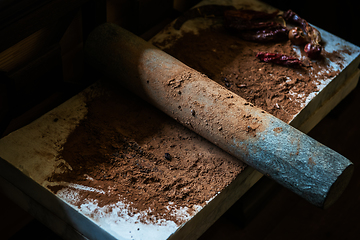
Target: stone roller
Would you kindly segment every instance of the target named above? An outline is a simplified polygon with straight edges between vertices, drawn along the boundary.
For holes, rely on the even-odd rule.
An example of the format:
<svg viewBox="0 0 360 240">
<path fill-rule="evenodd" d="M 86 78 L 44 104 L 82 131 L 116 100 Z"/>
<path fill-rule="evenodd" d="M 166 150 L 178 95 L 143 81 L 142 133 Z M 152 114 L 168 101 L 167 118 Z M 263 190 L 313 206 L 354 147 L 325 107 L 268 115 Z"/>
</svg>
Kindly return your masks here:
<svg viewBox="0 0 360 240">
<path fill-rule="evenodd" d="M 90 65 L 101 72 L 112 81 L 126 88 L 152 104 L 176 120 L 216 145 L 304 198 L 316 206 L 327 208 L 338 199 L 350 180 L 353 170 L 353 164 L 343 156 L 282 121 L 247 102 L 246 100 L 235 94 L 171 56 L 138 37 L 114 24 L 106 23 L 96 28 L 89 36 L 84 47 L 86 59 Z"/>
</svg>

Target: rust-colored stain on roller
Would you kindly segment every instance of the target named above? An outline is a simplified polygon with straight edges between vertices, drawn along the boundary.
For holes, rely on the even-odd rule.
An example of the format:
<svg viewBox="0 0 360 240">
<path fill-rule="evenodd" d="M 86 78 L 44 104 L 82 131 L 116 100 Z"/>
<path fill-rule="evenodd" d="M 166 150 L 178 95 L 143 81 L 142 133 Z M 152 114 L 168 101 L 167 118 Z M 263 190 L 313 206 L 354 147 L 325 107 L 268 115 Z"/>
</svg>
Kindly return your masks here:
<svg viewBox="0 0 360 240">
<path fill-rule="evenodd" d="M 282 128 L 281 127 L 277 127 L 273 129 L 276 133 L 278 133 L 282 132 Z"/>
<path fill-rule="evenodd" d="M 101 71 L 115 83 L 127 88 L 173 118 L 226 151 L 295 192 L 317 206 L 326 207 L 337 199 L 343 190 L 338 187 L 333 194 L 331 186 L 339 179 L 344 182 L 341 186 L 345 187 L 350 179 L 352 173 L 353 165 L 349 160 L 275 117 L 254 106 L 239 96 L 234 94 L 215 82 L 150 44 L 116 25 L 108 23 L 100 26 L 91 33 L 85 46 L 85 50 L 89 63 Z M 195 101 L 205 107 L 196 109 L 196 118 L 190 114 Z M 310 169 L 307 162 L 310 157 L 316 164 Z M 237 131 L 238 127 L 244 127 L 248 130 Z M 251 114 L 251 118 L 243 118 L 244 114 Z M 273 131 L 277 128 L 283 131 Z M 107 57 L 111 55 L 117 57 Z M 298 151 L 299 146 L 302 151 Z"/>
</svg>

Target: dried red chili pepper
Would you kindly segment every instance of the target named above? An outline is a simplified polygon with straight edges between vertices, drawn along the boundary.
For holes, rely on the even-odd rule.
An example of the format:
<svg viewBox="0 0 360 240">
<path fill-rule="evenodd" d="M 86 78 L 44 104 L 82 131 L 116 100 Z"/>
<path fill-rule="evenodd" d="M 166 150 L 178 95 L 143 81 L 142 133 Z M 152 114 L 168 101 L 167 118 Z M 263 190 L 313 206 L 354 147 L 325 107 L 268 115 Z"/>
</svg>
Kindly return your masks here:
<svg viewBox="0 0 360 240">
<path fill-rule="evenodd" d="M 316 59 L 320 57 L 322 48 L 321 45 L 317 44 L 307 43 L 309 44 L 306 44 L 304 48 L 304 52 L 306 53 L 308 57 L 312 59 Z"/>
<path fill-rule="evenodd" d="M 307 25 L 308 25 L 307 21 L 298 16 L 297 14 L 290 9 L 286 11 L 282 16 L 286 21 L 291 22 L 297 24 L 299 24 L 302 28 L 305 31 Z"/>
<path fill-rule="evenodd" d="M 282 26 L 280 26 L 273 29 L 267 29 L 256 31 L 247 31 L 241 32 L 239 33 L 239 37 L 243 39 L 248 41 L 259 42 L 277 42 L 284 41 L 288 39 L 288 29 Z"/>
<path fill-rule="evenodd" d="M 303 62 L 295 57 L 282 54 L 274 53 L 262 52 L 260 52 L 256 54 L 256 57 L 260 59 L 262 61 L 270 63 L 274 63 L 280 65 L 292 67 L 297 67 L 306 66 Z"/>
<path fill-rule="evenodd" d="M 304 33 L 302 29 L 298 27 L 293 27 L 295 28 L 290 29 L 288 36 L 288 37 L 293 44 L 297 45 L 301 45 L 307 42 L 309 42 L 307 37 Z"/>
<path fill-rule="evenodd" d="M 283 15 L 283 18 L 287 21 L 292 23 L 299 24 L 303 30 L 307 35 L 308 39 L 305 39 L 309 42 L 306 46 L 304 50 L 306 54 L 307 54 L 309 58 L 318 58 L 320 55 L 322 50 L 322 46 L 320 45 L 321 39 L 321 35 L 319 31 L 315 28 L 311 26 L 308 22 L 297 15 L 296 13 L 289 9 L 290 10 L 286 11 Z"/>
<path fill-rule="evenodd" d="M 306 20 L 299 17 L 296 13 L 291 10 L 289 10 L 283 14 L 283 18 L 287 21 L 297 24 L 299 24 L 305 33 L 306 33 L 313 43 L 319 44 L 321 41 L 321 35 L 319 31 L 315 28 L 310 25 Z"/>
</svg>

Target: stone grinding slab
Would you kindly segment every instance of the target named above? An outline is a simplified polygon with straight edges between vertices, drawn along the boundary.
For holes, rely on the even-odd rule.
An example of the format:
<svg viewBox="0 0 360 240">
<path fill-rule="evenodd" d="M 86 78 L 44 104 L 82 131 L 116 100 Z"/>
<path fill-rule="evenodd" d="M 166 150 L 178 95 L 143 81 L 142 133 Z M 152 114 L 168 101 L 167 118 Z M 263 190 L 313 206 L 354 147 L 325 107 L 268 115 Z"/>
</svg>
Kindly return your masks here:
<svg viewBox="0 0 360 240">
<path fill-rule="evenodd" d="M 235 194 L 238 198 L 261 176 L 245 169 L 246 165 L 182 126 L 145 102 L 124 91 L 118 90 L 115 94 L 109 89 L 97 83 L 35 121 L 0 140 L 1 158 L 5 159 L 43 188 L 47 190 L 46 195 L 56 193 L 57 198 L 80 215 L 81 222 L 91 221 L 118 239 L 166 239 L 182 225 L 192 218 L 231 183 L 236 179 L 249 182 L 244 189 L 239 188 Z M 64 160 L 64 149 L 69 148 L 69 136 L 73 133 L 76 137 L 85 136 L 70 141 L 86 161 L 73 162 Z M 107 162 L 109 160 L 134 161 L 128 177 L 122 177 L 127 172 L 116 172 L 121 167 Z M 147 201 L 143 198 L 147 187 L 152 188 L 147 181 L 162 182 L 154 188 L 164 196 L 148 195 L 156 198 L 156 201 Z M 112 148 L 108 153 L 96 154 L 105 148 Z M 164 153 L 171 152 L 171 159 L 166 159 Z M 53 202 L 50 207 L 56 209 L 57 203 Z M 99 113 L 100 117 L 95 118 L 90 115 Z M 126 149 L 114 145 L 128 145 Z M 79 131 L 80 126 L 85 127 L 86 131 Z M 105 138 L 113 138 L 117 136 L 115 142 Z M 171 191 L 172 186 L 177 189 L 177 193 Z M 179 202 L 184 196 L 188 201 Z M 119 114 L 113 114 L 113 109 L 117 110 Z M 89 161 L 99 161 L 89 165 Z M 110 176 L 110 166 L 114 175 Z M 91 130 L 90 136 L 84 133 Z M 120 183 L 118 177 L 125 180 Z M 187 166 L 180 166 L 180 161 Z M 131 192 L 126 195 L 126 188 Z M 193 189 L 187 192 L 186 187 Z M 64 173 L 69 173 L 65 179 Z M 61 209 L 59 215 L 64 215 Z M 121 189 L 122 184 L 126 187 Z"/>
<path fill-rule="evenodd" d="M 179 30 L 175 29 L 176 21 L 171 23 L 151 39 L 151 43 L 198 71 L 207 75 L 216 82 L 244 98 L 250 102 L 293 126 L 298 127 L 320 106 L 355 72 L 360 62 L 358 47 L 319 28 L 322 37 L 324 48 L 322 56 L 319 60 L 310 61 L 303 52 L 301 47 L 293 45 L 290 41 L 285 41 L 265 44 L 245 41 L 233 34 L 226 31 L 222 25 L 222 19 L 209 16 L 204 18 L 196 18 L 185 21 Z M 309 63 L 311 67 L 300 69 L 295 69 L 262 62 L 255 57 L 258 51 L 282 53 L 298 57 L 302 61 Z M 275 8 L 257 1 L 221 1 L 212 0 L 203 1 L 194 7 L 195 8 L 210 4 L 234 6 L 238 9 L 250 9 L 269 12 L 275 12 Z"/>
<path fill-rule="evenodd" d="M 80 122 L 84 119 L 88 111 L 87 104 L 91 99 L 108 94 L 102 86 L 96 85 L 71 99 L 31 124 L 19 130 L 0 140 L 0 156 L 28 176 L 42 188 L 47 189 L 46 194 L 53 195 L 52 191 L 56 191 L 56 198 L 68 208 L 75 212 L 75 217 L 64 222 L 71 225 L 82 225 L 78 222 L 83 222 L 85 226 L 80 227 L 82 233 L 91 238 L 91 232 L 99 232 L 103 239 L 152 239 L 166 239 L 170 236 L 175 239 L 190 234 L 195 237 L 202 232 L 224 212 L 231 203 L 221 209 L 220 201 L 229 198 L 238 199 L 261 175 L 251 171 L 243 165 L 239 163 L 231 165 L 233 158 L 219 150 L 214 150 L 217 157 L 221 157 L 230 161 L 229 166 L 235 166 L 231 183 L 227 187 L 223 186 L 205 197 L 204 206 L 193 204 L 191 212 L 185 207 L 178 207 L 173 203 L 168 206 L 175 206 L 169 212 L 174 216 L 161 218 L 147 218 L 149 211 L 129 211 L 129 202 L 122 200 L 111 204 L 101 203 L 97 200 L 99 196 L 108 194 L 114 190 L 112 185 L 103 185 L 99 188 L 99 179 L 91 180 L 90 174 L 76 182 L 59 182 L 55 181 L 54 175 L 72 167 L 59 156 L 69 134 L 75 130 Z M 336 89 L 349 78 L 357 66 L 358 56 L 358 54 L 343 54 L 345 60 L 341 64 L 335 64 L 333 69 L 337 69 L 341 72 L 332 78 L 323 80 L 314 94 L 308 96 L 304 102 L 303 111 L 322 94 L 321 99 L 326 99 L 326 96 L 332 96 Z M 179 126 L 182 137 L 194 138 L 195 150 L 191 150 L 193 154 L 204 153 L 204 149 L 217 148 L 196 137 Z M 334 42 L 333 46 L 347 47 L 358 51 L 356 47 L 332 35 L 322 31 L 323 39 L 328 39 L 326 49 Z M 129 137 L 130 133 L 123 127 L 119 132 L 128 137 L 127 142 L 134 145 L 134 141 Z M 94 229 L 86 229 L 86 221 L 96 224 Z M 313 108 L 317 109 L 325 100 L 318 100 Z M 170 129 L 175 128 L 171 120 L 166 124 Z M 264 5 L 256 2 L 254 6 L 263 9 Z M 290 124 L 299 116 L 299 112 L 294 115 Z M 152 138 L 148 138 L 146 145 L 151 145 Z M 191 229 L 191 226 L 203 226 L 197 229 Z M 160 152 L 158 158 L 162 157 L 165 151 Z M 205 1 L 202 3 L 217 3 L 213 1 Z M 241 185 L 245 188 L 240 189 L 235 185 Z M 243 4 L 248 1 L 236 1 Z M 238 191 L 230 191 L 236 187 Z M 194 222 L 202 220 L 202 224 Z M 97 228 L 104 230 L 104 234 L 99 230 Z M 228 4 L 235 4 L 232 0 Z M 49 207 L 56 207 L 55 203 Z M 58 213 L 59 217 L 65 213 Z M 92 193 L 87 195 L 83 192 Z M 165 142 L 171 146 L 170 142 Z"/>
</svg>

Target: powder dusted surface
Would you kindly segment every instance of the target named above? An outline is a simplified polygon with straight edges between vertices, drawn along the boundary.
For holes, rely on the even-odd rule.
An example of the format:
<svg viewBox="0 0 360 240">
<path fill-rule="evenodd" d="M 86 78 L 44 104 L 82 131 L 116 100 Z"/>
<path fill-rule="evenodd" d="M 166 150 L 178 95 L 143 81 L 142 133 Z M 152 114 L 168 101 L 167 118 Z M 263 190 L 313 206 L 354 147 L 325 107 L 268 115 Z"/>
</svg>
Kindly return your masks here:
<svg viewBox="0 0 360 240">
<path fill-rule="evenodd" d="M 87 101 L 88 114 L 67 139 L 60 156 L 67 163 L 62 166 L 63 172 L 54 174 L 49 180 L 48 188 L 62 198 L 76 206 L 86 215 L 99 222 L 107 221 L 116 234 L 126 231 L 130 239 L 141 230 L 145 232 L 139 238 L 147 239 L 149 232 L 147 227 L 157 226 L 157 232 L 165 232 L 162 238 L 154 235 L 154 239 L 166 238 L 194 215 L 238 176 L 244 170 L 245 165 L 163 114 L 153 107 L 123 91 L 116 91 Z M 208 24 L 205 29 L 185 33 L 179 38 L 169 38 L 151 42 L 191 67 L 208 76 L 231 91 L 286 122 L 290 122 L 293 118 L 306 104 L 306 99 L 312 94 L 320 91 L 319 86 L 323 80 L 334 78 L 344 66 L 344 55 L 354 54 L 351 50 L 344 49 L 331 52 L 324 51 L 321 59 L 312 62 L 301 56 L 301 52 L 288 42 L 265 44 L 246 42 L 226 32 L 215 20 L 215 24 Z M 261 62 L 254 56 L 260 51 L 281 53 L 299 57 L 310 66 L 297 69 Z M 169 80 L 168 86 L 176 88 L 181 82 Z M 193 111 L 190 115 L 195 116 L 198 112 Z M 171 25 L 164 32 L 170 31 Z M 131 225 L 132 231 L 126 228 Z"/>
<path fill-rule="evenodd" d="M 320 59 L 315 61 L 311 61 L 304 56 L 301 58 L 309 67 L 294 68 L 262 62 L 254 56 L 259 52 L 267 52 L 280 53 L 292 56 L 297 56 L 298 48 L 295 47 L 288 41 L 277 43 L 256 43 L 242 40 L 238 37 L 229 33 L 216 21 L 213 26 L 193 32 L 184 32 L 182 36 L 178 37 L 170 37 L 159 40 L 153 40 L 152 43 L 191 67 L 206 75 L 213 80 L 257 106 L 286 122 L 289 123 L 296 114 L 304 107 L 306 98 L 312 93 L 319 91 L 318 86 L 322 80 L 334 78 L 341 71 L 334 69 L 329 60 L 341 67 L 344 59 L 340 52 L 333 52 L 329 53 L 324 50 Z M 168 29 L 164 29 L 165 34 Z"/>
<path fill-rule="evenodd" d="M 187 129 L 150 105 L 123 91 L 116 91 L 116 93 L 103 95 L 87 102 L 88 113 L 86 117 L 70 135 L 60 154 L 60 158 L 67 162 L 63 166 L 64 173 L 52 174 L 48 188 L 54 192 L 63 194 L 66 189 L 71 189 L 72 194 L 76 193 L 76 199 L 71 202 L 79 207 L 90 200 L 95 201 L 98 208 L 106 206 L 118 206 L 120 201 L 126 210 L 126 215 L 133 216 L 138 216 L 138 222 L 156 224 L 171 221 L 179 226 L 195 213 L 198 208 L 203 206 L 235 179 L 245 166 L 241 161 L 237 160 L 196 134 Z M 110 212 L 111 208 L 106 209 Z"/>
</svg>

